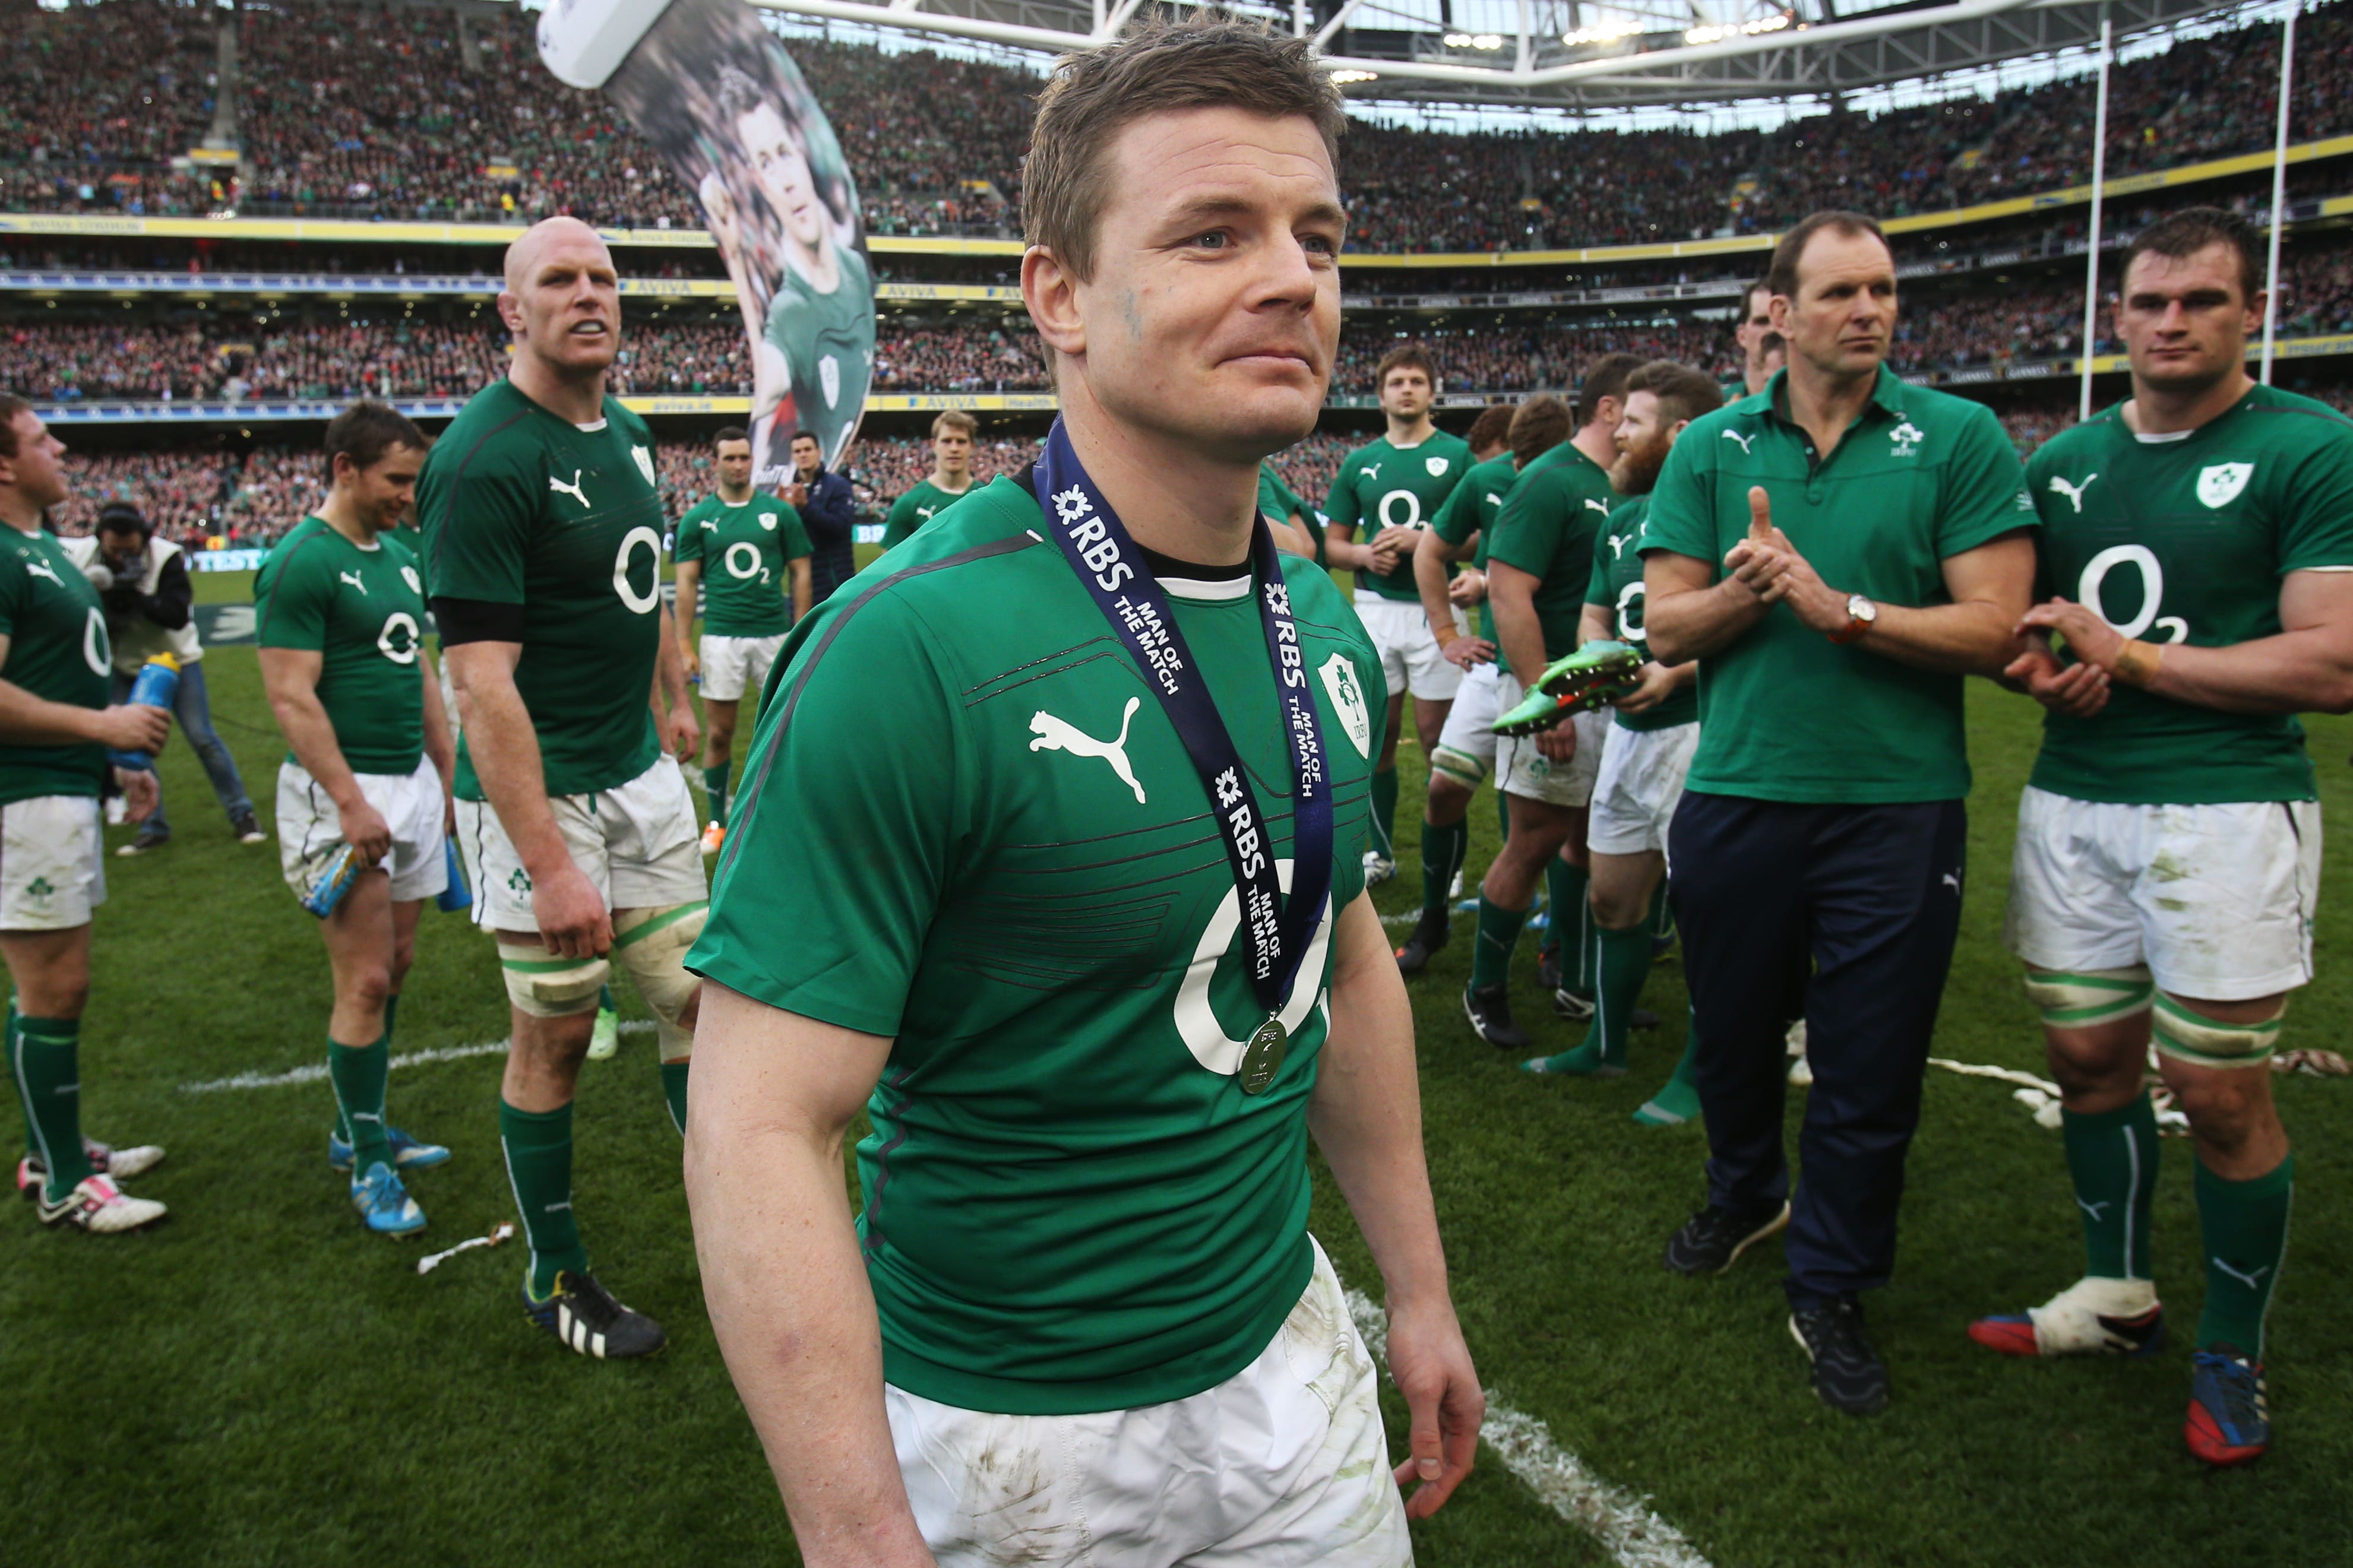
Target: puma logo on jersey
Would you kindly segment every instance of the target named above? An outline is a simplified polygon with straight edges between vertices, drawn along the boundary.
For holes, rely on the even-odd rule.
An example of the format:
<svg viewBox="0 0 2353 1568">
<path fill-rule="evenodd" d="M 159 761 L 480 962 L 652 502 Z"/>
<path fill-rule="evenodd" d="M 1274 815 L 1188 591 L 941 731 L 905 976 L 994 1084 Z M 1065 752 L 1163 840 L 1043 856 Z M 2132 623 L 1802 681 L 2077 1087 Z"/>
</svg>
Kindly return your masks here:
<svg viewBox="0 0 2353 1568">
<path fill-rule="evenodd" d="M 353 572 L 338 572 L 339 581 L 352 584 L 364 595 L 367 591 L 365 584 L 362 577 Z"/>
<path fill-rule="evenodd" d="M 2245 1284 L 2250 1289 L 2260 1289 L 2262 1277 L 2271 1271 L 2271 1266 L 2260 1266 L 2251 1273 L 2241 1271 L 2220 1258 L 2210 1257 L 2210 1262 L 2217 1268 Z"/>
<path fill-rule="evenodd" d="M 2084 493 L 2099 476 L 2095 472 L 2089 475 L 2079 484 L 2073 484 L 2057 476 L 2052 477 L 2048 487 L 2050 493 L 2063 496 L 2071 501 L 2074 514 L 2080 515 L 2083 510 L 2082 501 Z"/>
<path fill-rule="evenodd" d="M 1378 464 L 1360 468 L 1360 475 L 1365 478 L 1377 479 L 1379 470 Z"/>
<path fill-rule="evenodd" d="M 568 494 L 580 502 L 584 509 L 593 510 L 593 506 L 580 486 L 581 469 L 575 468 L 573 481 L 568 484 L 550 474 L 549 483 L 552 493 Z"/>
<path fill-rule="evenodd" d="M 1101 742 L 1042 710 L 1035 712 L 1029 725 L 1036 736 L 1028 748 L 1032 752 L 1060 751 L 1082 758 L 1101 758 L 1133 791 L 1139 805 L 1146 803 L 1146 791 L 1135 777 L 1124 751 L 1133 717 L 1140 705 L 1140 699 L 1132 697 L 1127 701 L 1117 738 Z"/>
<path fill-rule="evenodd" d="M 1631 542 L 1631 536 L 1620 535 L 1611 538 L 1608 541 L 1611 549 L 1613 561 L 1621 558 L 1624 547 Z"/>
<path fill-rule="evenodd" d="M 25 570 L 27 575 L 43 577 L 62 587 L 62 583 L 54 571 L 46 562 L 36 559 L 26 559 L 25 565 Z"/>
<path fill-rule="evenodd" d="M 1610 510 L 1607 504 L 1592 498 L 1585 498 L 1584 504 L 1587 508 L 1599 511 L 1606 517 Z"/>
<path fill-rule="evenodd" d="M 1724 437 L 1738 443 L 1746 455 L 1751 454 L 1754 435 L 1746 435 L 1726 428 L 1722 434 Z"/>
<path fill-rule="evenodd" d="M 919 507 L 914 509 L 915 514 L 918 518 L 927 521 L 932 518 L 936 509 L 932 507 Z"/>
</svg>

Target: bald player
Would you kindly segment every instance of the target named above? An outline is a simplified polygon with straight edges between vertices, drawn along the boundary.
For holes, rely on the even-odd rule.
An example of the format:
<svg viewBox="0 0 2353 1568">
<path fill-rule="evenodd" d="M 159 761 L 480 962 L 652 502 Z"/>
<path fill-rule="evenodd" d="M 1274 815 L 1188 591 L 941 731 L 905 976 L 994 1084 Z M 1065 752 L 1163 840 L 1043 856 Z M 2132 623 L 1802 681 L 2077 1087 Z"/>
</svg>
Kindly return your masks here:
<svg viewBox="0 0 2353 1568">
<path fill-rule="evenodd" d="M 618 281 L 608 248 L 585 223 L 559 217 L 536 225 L 509 249 L 499 310 L 514 341 L 510 374 L 470 399 L 427 458 L 418 489 L 429 587 L 462 721 L 454 786 L 459 843 L 475 891 L 475 921 L 495 935 L 513 1016 L 500 1110 L 506 1164 L 531 1246 L 523 1294 L 530 1319 L 583 1356 L 649 1355 L 665 1342 L 659 1324 L 617 1301 L 591 1272 L 572 1211 L 572 1100 L 603 984 L 617 960 L 657 1016 L 663 1086 L 681 1131 L 699 985 L 681 961 L 702 924 L 707 896 L 694 810 L 674 753 L 689 752 L 698 733 L 659 583 L 663 520 L 650 431 L 606 391 L 620 337 Z"/>
</svg>

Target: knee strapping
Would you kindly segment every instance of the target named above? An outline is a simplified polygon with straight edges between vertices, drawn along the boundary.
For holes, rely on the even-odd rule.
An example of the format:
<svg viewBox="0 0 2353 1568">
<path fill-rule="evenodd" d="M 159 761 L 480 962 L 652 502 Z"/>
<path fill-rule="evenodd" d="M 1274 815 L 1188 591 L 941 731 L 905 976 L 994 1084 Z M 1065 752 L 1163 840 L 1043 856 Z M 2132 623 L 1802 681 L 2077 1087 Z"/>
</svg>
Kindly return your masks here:
<svg viewBox="0 0 2353 1568">
<path fill-rule="evenodd" d="M 2155 1046 L 2162 1055 L 2196 1066 L 2222 1068 L 2266 1066 L 2276 1047 L 2286 1006 L 2284 1000 L 2268 1018 L 2246 1024 L 2226 1024 L 2195 1014 L 2162 994 L 2156 998 L 2152 1032 Z"/>
<path fill-rule="evenodd" d="M 2126 1018 L 2148 1009 L 2156 994 L 2149 968 L 2143 964 L 2116 969 L 2071 972 L 2029 971 L 2024 984 L 2030 998 L 2037 1006 L 2045 1027 L 2059 1029 L 2086 1028 Z"/>
<path fill-rule="evenodd" d="M 1485 780 L 1491 771 L 1488 763 L 1476 756 L 1441 745 L 1433 750 L 1430 761 L 1431 770 L 1474 792 Z"/>
<path fill-rule="evenodd" d="M 497 950 L 510 1002 L 525 1014 L 536 1017 L 571 1016 L 594 1011 L 611 968 L 605 958 L 574 959 L 553 955 L 537 943 L 514 944 L 500 942 Z"/>
<path fill-rule="evenodd" d="M 671 1059 L 691 1045 L 691 1035 L 680 1022 L 699 990 L 700 981 L 684 968 L 683 956 L 703 929 L 707 919 L 708 902 L 701 901 L 659 909 L 631 910 L 616 918 L 614 955 L 656 1016 L 658 1037 L 664 1059 Z"/>
</svg>

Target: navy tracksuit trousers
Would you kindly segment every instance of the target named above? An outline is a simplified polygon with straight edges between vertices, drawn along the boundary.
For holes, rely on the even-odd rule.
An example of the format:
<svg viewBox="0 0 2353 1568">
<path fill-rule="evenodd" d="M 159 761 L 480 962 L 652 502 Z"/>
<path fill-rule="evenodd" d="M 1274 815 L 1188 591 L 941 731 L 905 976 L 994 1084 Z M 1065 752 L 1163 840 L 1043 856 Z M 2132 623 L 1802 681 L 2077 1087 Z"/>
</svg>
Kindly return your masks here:
<svg viewBox="0 0 2353 1568">
<path fill-rule="evenodd" d="M 1699 1047 L 1693 1068 L 1710 1144 L 1709 1203 L 1746 1211 L 1778 1205 L 1791 1191 L 1783 1136 L 1787 1021 L 1804 1016 L 1812 1077 L 1799 1142 L 1800 1181 L 1785 1244 L 1791 1304 L 1808 1307 L 1884 1284 L 1892 1272 L 1905 1156 L 1917 1123 L 1926 1059 L 1957 931 L 1966 845 L 1964 804 L 1797 805 L 1686 791 L 1670 828 L 1671 900 L 1682 934 Z"/>
</svg>

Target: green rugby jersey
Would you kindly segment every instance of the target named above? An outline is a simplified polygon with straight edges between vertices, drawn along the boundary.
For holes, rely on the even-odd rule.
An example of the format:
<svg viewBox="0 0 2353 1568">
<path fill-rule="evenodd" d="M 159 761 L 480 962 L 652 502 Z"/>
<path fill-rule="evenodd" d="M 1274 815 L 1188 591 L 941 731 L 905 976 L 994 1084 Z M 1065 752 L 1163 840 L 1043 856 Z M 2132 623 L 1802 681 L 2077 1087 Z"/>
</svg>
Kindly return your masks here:
<svg viewBox="0 0 2353 1568">
<path fill-rule="evenodd" d="M 2037 521 L 2015 450 L 1990 408 L 1949 395 L 1908 385 L 1883 366 L 1872 399 L 1825 460 L 1804 431 L 1780 413 L 1787 372 L 1778 373 L 1766 390 L 1694 420 L 1673 444 L 1651 496 L 1640 548 L 1701 559 L 1720 581 L 1723 557 L 1749 532 L 1748 489 L 1766 488 L 1774 522 L 1832 588 L 1915 608 L 1949 603 L 1941 563 Z M 1699 664 L 1701 737 L 1686 787 L 1703 792 L 1786 802 L 1854 804 L 1923 803 L 1966 797 L 1971 784 L 1963 728 L 1963 676 L 1914 668 L 1868 649 L 1868 639 L 1841 646 L 1806 627 L 1788 605 L 1776 605 L 1743 637 Z"/>
<path fill-rule="evenodd" d="M 421 563 L 424 554 L 424 538 L 421 530 L 409 526 L 399 526 L 378 534 L 379 541 L 396 543 L 408 550 L 413 558 Z"/>
<path fill-rule="evenodd" d="M 100 596 L 55 537 L 41 528 L 27 531 L 0 523 L 0 634 L 11 639 L 0 678 L 42 700 L 93 710 L 109 706 L 112 652 Z M 106 747 L 94 742 L 60 744 L 0 744 L 0 804 L 50 795 L 98 795 L 107 771 Z"/>
<path fill-rule="evenodd" d="M 2038 602 L 2059 595 L 2089 606 L 2129 637 L 2223 647 L 2278 635 L 2280 579 L 2296 570 L 2353 568 L 2353 422 L 2318 401 L 2257 384 L 2226 414 L 2179 437 L 2137 437 L 2116 408 L 2052 437 L 2027 465 L 2030 489 L 2040 516 Z M 2230 713 L 2159 696 L 2117 682 L 2101 711 L 2088 720 L 2048 713 L 2032 786 L 2083 800 L 2173 805 L 2315 799 L 2316 787 L 2301 726 L 2293 716 Z"/>
<path fill-rule="evenodd" d="M 1643 618 L 1644 573 L 1640 543 L 1649 503 L 1648 497 L 1638 497 L 1612 512 L 1595 548 L 1593 567 L 1586 602 L 1607 610 L 1610 617 L 1613 636 L 1650 657 Z M 1699 700 L 1693 683 L 1687 682 L 1661 704 L 1637 714 L 1614 710 L 1617 726 L 1637 731 L 1661 730 L 1699 721 Z"/>
<path fill-rule="evenodd" d="M 317 516 L 307 516 L 272 548 L 255 581 L 258 646 L 319 652 L 322 661 L 316 691 L 347 764 L 357 773 L 405 775 L 414 771 L 423 752 L 424 704 L 418 660 L 425 611 L 422 581 L 414 557 L 386 531 L 364 550 Z"/>
<path fill-rule="evenodd" d="M 1235 1082 L 1243 1043 L 1259 1023 L 1231 875 L 1203 784 L 1152 691 L 1055 544 L 1030 490 L 1000 477 L 833 595 L 794 632 L 753 742 L 691 970 L 776 1007 L 894 1040 L 858 1154 L 865 1201 L 860 1224 L 891 1384 L 964 1409 L 1068 1415 L 1186 1398 L 1233 1374 L 1262 1352 L 1311 1274 L 1305 1113 L 1327 1022 L 1330 913 L 1282 1016 L 1293 1033 L 1278 1077 L 1261 1095 L 1245 1096 Z M 1370 777 L 1386 698 L 1379 656 L 1329 577 L 1303 557 L 1282 555 L 1335 805 L 1332 910 L 1362 892 Z M 1227 584 L 1166 583 L 1175 617 L 1251 778 L 1286 885 L 1293 829 L 1288 742 L 1259 610 L 1246 577 Z M 827 801 L 824 832 L 809 831 L 811 800 Z"/>
<path fill-rule="evenodd" d="M 1383 527 L 1427 528 L 1449 495 L 1473 465 L 1467 442 L 1440 430 L 1414 447 L 1398 447 L 1383 437 L 1356 451 L 1343 462 L 1325 501 L 1326 524 L 1355 526 L 1357 542 L 1369 544 Z M 1377 575 L 1365 570 L 1355 574 L 1356 587 L 1388 599 L 1419 602 L 1409 552 L 1390 573 Z"/>
<path fill-rule="evenodd" d="M 1507 452 L 1470 468 L 1461 481 L 1440 506 L 1430 526 L 1447 544 L 1460 546 L 1475 532 L 1479 539 L 1472 560 L 1474 569 L 1485 571 L 1495 526 L 1504 505 L 1519 478 L 1514 458 Z M 1479 608 L 1478 635 L 1497 648 L 1494 664 L 1499 672 L 1509 672 L 1494 627 L 1492 599 L 1482 598 Z"/>
<path fill-rule="evenodd" d="M 1609 486 L 1607 470 L 1566 439 L 1528 464 L 1506 497 L 1487 544 L 1487 559 L 1514 566 L 1540 579 L 1533 599 L 1542 627 L 1548 658 L 1562 658 L 1580 645 L 1578 635 L 1596 543 L 1604 523 L 1621 500 Z"/>
<path fill-rule="evenodd" d="M 679 521 L 673 554 L 676 563 L 697 563 L 701 571 L 702 630 L 709 635 L 763 638 L 786 633 L 791 626 L 788 562 L 808 558 L 812 549 L 797 510 L 774 495 L 756 490 L 743 503 L 729 503 L 715 492 L 689 510 Z"/>
<path fill-rule="evenodd" d="M 819 294 L 788 265 L 767 310 L 764 338 L 784 356 L 789 376 L 796 426 L 817 436 L 824 462 L 831 464 L 839 457 L 842 437 L 860 418 L 871 373 L 875 331 L 872 278 L 865 258 L 853 248 L 836 246 L 840 275 L 834 291 Z"/>
<path fill-rule="evenodd" d="M 950 492 L 924 479 L 893 502 L 886 518 L 882 544 L 886 551 L 902 542 L 944 509 L 979 487 L 968 481 L 965 491 Z"/>
<path fill-rule="evenodd" d="M 1316 510 L 1292 489 L 1274 468 L 1271 460 L 1262 460 L 1260 471 L 1258 496 L 1258 508 L 1272 523 L 1286 523 L 1295 516 L 1305 526 L 1314 546 L 1314 557 L 1319 566 L 1325 563 L 1323 526 Z"/>
<path fill-rule="evenodd" d="M 418 483 L 419 513 L 427 541 L 425 573 L 429 596 L 522 606 L 524 630 L 515 680 L 542 748 L 544 786 L 551 796 L 611 788 L 642 774 L 660 754 L 649 700 L 659 641 L 661 542 L 665 521 L 655 479 L 654 439 L 643 421 L 608 395 L 601 422 L 586 430 L 550 413 L 502 379 L 471 398 L 428 455 Z M 461 734 L 455 784 L 459 799 L 483 799 Z"/>
</svg>

